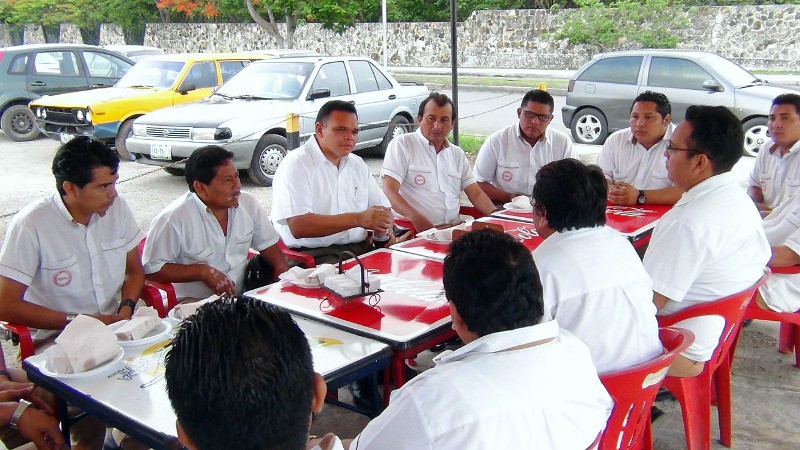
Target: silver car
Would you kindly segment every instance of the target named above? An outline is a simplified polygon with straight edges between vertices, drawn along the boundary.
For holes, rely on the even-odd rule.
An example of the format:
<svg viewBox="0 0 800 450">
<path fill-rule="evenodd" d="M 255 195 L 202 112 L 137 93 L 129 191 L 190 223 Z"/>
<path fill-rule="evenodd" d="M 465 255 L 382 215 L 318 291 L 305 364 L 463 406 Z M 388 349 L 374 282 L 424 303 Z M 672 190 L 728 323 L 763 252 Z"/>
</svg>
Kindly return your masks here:
<svg viewBox="0 0 800 450">
<path fill-rule="evenodd" d="M 300 142 L 312 136 L 317 110 L 331 98 L 355 103 L 359 116 L 359 134 L 356 150 L 376 146 L 384 150 L 392 138 L 407 131 L 416 115 L 419 103 L 429 94 L 427 88 L 421 85 L 401 85 L 370 59 L 355 57 L 297 57 L 254 62 L 243 69 L 208 98 L 197 103 L 181 105 L 146 114 L 135 121 L 132 135 L 126 141 L 128 150 L 137 157 L 140 163 L 156 165 L 171 165 L 167 170 L 174 174 L 182 173 L 183 165 L 179 161 L 189 156 L 196 148 L 215 143 L 234 153 L 234 164 L 239 169 L 247 169 L 250 178 L 258 184 L 270 186 L 277 168 L 287 152 L 287 114 L 299 114 Z"/>
<path fill-rule="evenodd" d="M 676 123 L 682 121 L 687 107 L 694 104 L 726 106 L 742 121 L 745 134 L 744 154 L 755 157 L 761 145 L 768 137 L 766 123 L 772 100 L 779 94 L 800 91 L 797 87 L 772 84 L 760 79 L 730 60 L 709 52 L 670 50 L 636 50 L 597 54 L 574 74 L 569 83 L 566 104 L 562 109 L 562 118 L 565 126 L 570 128 L 575 142 L 587 144 L 602 144 L 610 133 L 629 126 L 629 114 L 633 99 L 640 93 L 647 90 L 661 92 L 669 98 L 672 108 L 672 121 Z"/>
</svg>

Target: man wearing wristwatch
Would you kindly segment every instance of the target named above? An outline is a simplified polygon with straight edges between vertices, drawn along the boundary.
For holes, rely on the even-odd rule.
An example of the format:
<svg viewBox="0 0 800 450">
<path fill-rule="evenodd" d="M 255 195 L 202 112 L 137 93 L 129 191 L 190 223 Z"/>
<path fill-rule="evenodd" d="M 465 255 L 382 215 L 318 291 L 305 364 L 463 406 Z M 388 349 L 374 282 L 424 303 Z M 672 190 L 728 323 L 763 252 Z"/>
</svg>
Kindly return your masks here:
<svg viewBox="0 0 800 450">
<path fill-rule="evenodd" d="M 608 200 L 611 204 L 630 206 L 648 203 L 659 204 L 675 204 L 682 194 L 667 177 L 665 150 L 675 126 L 671 122 L 671 106 L 666 96 L 658 92 L 645 91 L 635 98 L 630 113 L 630 127 L 616 132 L 608 137 L 598 157 L 597 164 L 602 168 L 608 184 Z"/>
<path fill-rule="evenodd" d="M 37 352 L 43 351 L 56 334 L 78 314 L 89 315 L 107 324 L 130 318 L 144 283 L 144 275 L 137 247 L 143 236 L 126 202 L 117 196 L 116 185 L 119 159 L 116 153 L 103 143 L 86 137 L 76 137 L 59 148 L 54 158 L 52 169 L 58 192 L 52 196 L 32 203 L 16 214 L 9 226 L 0 256 L 0 320 L 28 326 Z M 78 442 L 73 448 L 97 449 L 101 447 L 105 426 L 88 418 L 78 423 L 73 436 Z"/>
</svg>

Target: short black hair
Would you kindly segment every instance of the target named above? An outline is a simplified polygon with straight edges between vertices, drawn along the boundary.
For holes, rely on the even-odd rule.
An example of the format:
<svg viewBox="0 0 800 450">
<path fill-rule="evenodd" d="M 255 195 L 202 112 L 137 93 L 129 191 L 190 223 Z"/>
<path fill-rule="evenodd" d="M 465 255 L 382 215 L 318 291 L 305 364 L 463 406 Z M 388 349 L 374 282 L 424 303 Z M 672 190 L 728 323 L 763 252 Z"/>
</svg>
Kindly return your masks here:
<svg viewBox="0 0 800 450">
<path fill-rule="evenodd" d="M 650 102 L 655 103 L 657 112 L 663 117 L 671 114 L 671 105 L 665 94 L 652 91 L 644 91 L 636 97 L 630 108 L 631 112 L 636 102 Z"/>
<path fill-rule="evenodd" d="M 307 441 L 314 390 L 314 373 L 308 340 L 290 315 L 264 302 L 245 296 L 230 299 L 222 299 L 206 304 L 184 321 L 167 354 L 165 376 L 169 398 L 181 426 L 199 450 L 229 449 L 246 450 L 280 449 L 303 450 Z"/>
<path fill-rule="evenodd" d="M 429 101 L 434 101 L 439 107 L 443 107 L 449 104 L 452 110 L 452 114 L 451 119 L 455 119 L 456 115 L 456 108 L 453 102 L 447 95 L 437 92 L 433 92 L 420 103 L 418 111 L 418 118 L 421 119 L 424 114 L 424 110 Z"/>
<path fill-rule="evenodd" d="M 81 188 L 92 181 L 93 177 L 92 171 L 98 167 L 109 167 L 113 173 L 117 173 L 120 161 L 117 153 L 101 141 L 84 136 L 77 136 L 59 147 L 54 157 L 52 165 L 52 172 L 56 180 L 56 187 L 61 196 L 67 195 L 62 185 L 66 180 Z"/>
<path fill-rule="evenodd" d="M 233 153 L 217 145 L 210 145 L 195 149 L 185 163 L 185 179 L 191 192 L 196 192 L 193 185 L 194 181 L 199 181 L 205 185 L 209 185 L 216 175 L 219 167 L 225 165 L 228 160 L 232 160 L 234 156 Z"/>
<path fill-rule="evenodd" d="M 693 152 L 705 154 L 712 163 L 714 175 L 730 171 L 739 160 L 743 151 L 744 136 L 742 126 L 737 117 L 729 110 L 722 106 L 691 105 L 687 109 L 684 120 L 692 124 L 692 130 L 689 140 L 689 147 Z"/>
<path fill-rule="evenodd" d="M 789 104 L 794 106 L 797 113 L 800 114 L 800 95 L 792 93 L 785 93 L 777 96 L 772 102 L 772 106 Z"/>
<path fill-rule="evenodd" d="M 443 281 L 446 296 L 453 304 L 470 331 L 480 336 L 540 324 L 543 314 L 543 292 L 538 271 L 529 250 L 508 234 L 488 229 L 483 229 L 466 233 L 450 245 L 449 254 L 444 258 Z"/>
<path fill-rule="evenodd" d="M 328 118 L 333 111 L 340 111 L 355 114 L 357 118 L 358 116 L 357 110 L 354 104 L 340 100 L 332 100 L 327 102 L 320 108 L 316 117 L 315 123 L 320 123 L 325 124 Z"/>
<path fill-rule="evenodd" d="M 538 213 L 545 215 L 550 228 L 560 232 L 566 230 L 600 226 L 606 224 L 606 210 L 607 184 L 601 168 L 595 165 L 587 165 L 576 159 L 568 158 L 561 160 L 557 160 L 544 165 L 537 173 L 532 195 L 534 206 Z"/>
<path fill-rule="evenodd" d="M 521 102 L 521 108 L 524 108 L 528 102 L 533 102 L 548 105 L 550 108 L 551 115 L 554 110 L 554 100 L 552 96 L 546 91 L 538 89 L 534 89 L 527 92 L 523 98 Z"/>
</svg>

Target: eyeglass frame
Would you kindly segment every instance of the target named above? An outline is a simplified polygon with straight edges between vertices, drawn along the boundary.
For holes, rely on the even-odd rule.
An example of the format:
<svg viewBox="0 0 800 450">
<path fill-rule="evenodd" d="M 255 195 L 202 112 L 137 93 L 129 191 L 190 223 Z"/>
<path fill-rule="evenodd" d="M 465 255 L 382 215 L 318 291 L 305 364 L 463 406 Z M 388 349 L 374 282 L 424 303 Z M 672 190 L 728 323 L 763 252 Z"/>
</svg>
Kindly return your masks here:
<svg viewBox="0 0 800 450">
<path fill-rule="evenodd" d="M 523 108 L 520 108 L 523 116 L 528 119 L 531 120 L 535 118 L 543 123 L 548 123 L 554 118 L 554 114 L 539 114 L 532 111 L 529 111 Z"/>
<path fill-rule="evenodd" d="M 671 141 L 670 142 L 669 140 L 667 145 L 666 150 L 674 152 L 683 151 L 689 153 L 689 152 L 696 153 L 701 153 L 695 149 L 691 148 L 683 148 L 675 147 Z"/>
</svg>

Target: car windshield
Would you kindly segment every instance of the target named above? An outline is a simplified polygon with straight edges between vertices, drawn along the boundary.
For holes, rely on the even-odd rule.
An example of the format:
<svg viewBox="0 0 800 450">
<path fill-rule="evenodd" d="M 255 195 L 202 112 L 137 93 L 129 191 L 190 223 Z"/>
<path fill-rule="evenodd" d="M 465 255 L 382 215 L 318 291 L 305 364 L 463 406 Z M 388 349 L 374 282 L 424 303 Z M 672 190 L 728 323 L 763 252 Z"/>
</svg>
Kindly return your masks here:
<svg viewBox="0 0 800 450">
<path fill-rule="evenodd" d="M 135 65 L 116 83 L 115 87 L 139 87 L 170 88 L 173 84 L 186 63 L 178 61 L 146 60 L 142 60 Z"/>
<path fill-rule="evenodd" d="M 217 94 L 228 97 L 250 100 L 255 99 L 294 99 L 298 98 L 314 66 L 314 63 L 290 62 L 268 62 L 251 64 L 243 69 L 217 90 Z"/>
<path fill-rule="evenodd" d="M 736 88 L 739 88 L 761 82 L 758 78 L 748 71 L 737 64 L 725 58 L 719 57 L 710 61 L 712 67 L 725 79 Z"/>
</svg>

